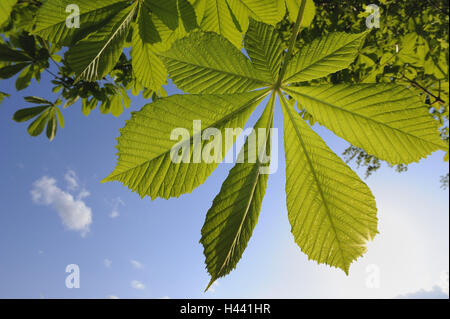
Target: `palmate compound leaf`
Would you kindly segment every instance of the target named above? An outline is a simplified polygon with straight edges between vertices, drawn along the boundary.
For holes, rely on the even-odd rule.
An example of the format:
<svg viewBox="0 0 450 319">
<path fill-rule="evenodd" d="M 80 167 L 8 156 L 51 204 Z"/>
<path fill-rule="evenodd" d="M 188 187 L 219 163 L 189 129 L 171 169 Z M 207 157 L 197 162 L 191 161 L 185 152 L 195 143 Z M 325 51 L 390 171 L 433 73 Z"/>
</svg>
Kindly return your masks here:
<svg viewBox="0 0 450 319">
<path fill-rule="evenodd" d="M 311 43 L 304 46 L 288 63 L 283 83 L 287 84 L 295 82 L 302 82 L 320 78 L 336 72 L 346 68 L 353 62 L 367 34 L 366 32 L 357 34 L 351 34 L 336 32 L 315 40 Z"/>
<path fill-rule="evenodd" d="M 36 96 L 28 96 L 23 98 L 29 103 L 40 105 L 38 106 L 21 109 L 15 112 L 12 119 L 17 122 L 25 122 L 34 119 L 28 127 L 28 133 L 34 137 L 39 136 L 47 126 L 46 134 L 49 140 L 52 141 L 56 135 L 58 122 L 63 129 L 65 125 L 64 118 L 61 112 L 57 106 L 58 100 L 54 102 L 54 103 Z"/>
<path fill-rule="evenodd" d="M 238 162 L 229 173 L 227 177 L 207 214 L 203 228 L 201 242 L 204 248 L 207 268 L 212 277 L 207 289 L 219 278 L 225 276 L 235 268 L 249 242 L 258 219 L 267 184 L 269 175 L 264 172 L 270 164 L 271 138 L 271 129 L 273 124 L 274 102 L 276 95 L 272 95 L 268 105 L 256 124 L 252 133 L 247 139 L 240 153 Z"/>
<path fill-rule="evenodd" d="M 85 39 L 79 42 L 66 53 L 69 66 L 76 72 L 76 81 L 82 80 L 91 81 L 101 80 L 105 76 L 113 69 L 121 54 L 135 13 L 138 2 L 135 2 L 134 4 L 124 9 L 118 13 L 106 24 L 97 31 L 91 34 Z"/>
<path fill-rule="evenodd" d="M 128 6 L 128 2 L 119 0 L 103 0 L 99 1 L 87 0 L 46 0 L 40 8 L 37 14 L 35 29 L 33 31 L 34 34 L 38 35 L 52 43 L 63 45 L 71 45 L 85 37 L 89 33 L 95 31 L 100 27 L 104 25 L 109 19 Z M 79 8 L 79 26 L 68 27 L 67 22 L 70 14 L 75 13 L 74 8 Z M 76 22 L 69 19 L 70 22 Z M 74 7 L 75 4 L 79 7 Z"/>
<path fill-rule="evenodd" d="M 174 43 L 169 51 L 165 52 L 160 55 L 165 64 L 174 83 L 181 89 L 187 92 L 194 93 L 223 94 L 247 92 L 268 84 L 264 75 L 257 69 L 252 64 L 247 58 L 228 41 L 222 37 L 212 32 L 193 32 L 187 37 L 179 40 Z"/>
<path fill-rule="evenodd" d="M 134 114 L 121 131 L 117 146 L 119 158 L 116 169 L 104 181 L 119 181 L 142 196 L 149 196 L 153 199 L 159 197 L 164 198 L 177 197 L 185 193 L 189 193 L 204 182 L 223 159 L 231 145 L 215 139 L 211 142 L 205 139 L 204 133 L 208 128 L 217 129 L 225 136 L 225 128 L 243 128 L 246 122 L 255 108 L 268 91 L 254 91 L 248 93 L 228 95 L 176 95 L 161 99 L 144 107 L 138 112 Z M 202 155 L 208 150 L 213 153 L 215 160 L 211 162 L 204 161 Z M 219 145 L 215 150 L 213 145 Z M 233 135 L 233 144 L 236 137 Z"/>
<path fill-rule="evenodd" d="M 385 119 L 392 125 L 404 114 L 409 114 L 411 107 L 404 103 L 397 104 L 399 100 L 412 98 L 400 89 L 399 96 L 394 92 L 382 92 L 387 87 L 373 85 L 373 93 L 358 92 L 363 86 L 348 87 L 348 94 L 343 95 L 338 92 L 344 86 L 330 87 L 287 87 L 285 78 L 281 90 L 267 75 L 275 70 L 269 61 L 278 61 L 267 56 L 256 58 L 257 52 L 270 55 L 274 52 L 270 45 L 253 48 L 246 43 L 254 64 L 230 49 L 230 43 L 217 40 L 217 36 L 199 33 L 195 33 L 187 39 L 179 40 L 163 57 L 175 82 L 186 91 L 227 93 L 251 90 L 266 85 L 281 95 L 285 124 L 285 147 L 287 168 L 287 204 L 289 217 L 296 242 L 310 258 L 343 269 L 347 274 L 351 263 L 366 251 L 365 243 L 377 234 L 377 222 L 375 201 L 369 189 L 349 167 L 327 147 L 325 143 L 305 122 L 279 91 L 282 90 L 299 100 L 302 107 L 311 107 L 307 110 L 322 122 L 330 117 L 319 116 L 325 107 L 341 121 L 345 112 L 343 132 L 350 132 L 350 124 L 360 129 L 353 117 L 366 107 L 375 111 L 378 105 L 384 111 L 373 115 Z M 187 127 L 192 134 L 192 120 L 213 116 L 223 117 L 229 107 L 246 110 L 245 119 L 268 91 L 263 91 L 260 96 L 257 92 L 221 95 L 183 95 L 160 100 L 138 112 L 126 126 L 119 141 L 119 163 L 114 173 L 104 181 L 119 180 L 143 196 L 167 198 L 189 192 L 203 182 L 218 164 L 189 164 L 173 165 L 168 158 L 169 149 L 175 145 L 166 138 L 173 127 Z M 246 210 L 231 210 L 222 205 L 227 201 L 226 194 L 236 195 L 234 187 L 230 181 L 237 179 L 238 168 L 234 168 L 209 212 L 206 224 L 202 233 L 208 269 L 212 277 L 212 281 L 232 270 L 241 256 L 255 223 L 255 210 L 248 211 L 250 219 L 242 219 Z M 320 59 L 310 60 L 297 57 L 289 74 L 293 82 L 309 80 L 322 77 L 347 67 L 356 55 L 364 35 L 340 35 L 340 39 L 349 40 L 331 52 L 322 44 L 335 36 L 330 36 L 316 43 L 313 56 Z M 239 124 L 217 120 L 207 119 L 208 127 L 243 127 L 244 119 Z M 392 157 L 400 156 L 404 149 L 390 146 L 387 150 Z M 247 228 L 238 231 L 230 221 L 238 220 L 239 215 Z M 341 105 L 351 100 L 358 105 L 352 109 L 353 113 L 342 110 L 348 105 Z M 271 32 L 255 32 L 262 44 Z M 208 48 L 208 40 L 216 44 L 218 53 Z M 235 245 L 233 238 L 222 235 L 232 231 L 238 238 Z M 259 192 L 252 207 L 256 208 L 263 195 Z M 218 104 L 217 99 L 227 99 L 226 108 Z M 370 135 L 381 127 L 369 127 Z M 383 125 L 376 138 L 386 133 Z M 215 239 L 219 230 L 223 230 L 219 241 Z M 415 120 L 406 116 L 398 122 Z M 240 195 L 248 197 L 248 187 Z M 264 74 L 262 61 L 268 61 Z M 233 201 L 230 207 L 238 207 L 239 203 Z M 393 114 L 385 108 L 393 106 Z M 248 106 L 242 106 L 244 96 Z M 414 141 L 409 141 L 408 147 L 413 147 Z M 193 155 L 189 149 L 188 158 L 192 159 Z M 422 124 L 428 127 L 428 118 Z M 188 138 L 183 140 L 192 144 L 192 140 Z M 322 92 L 310 92 L 323 88 Z M 200 60 L 195 60 L 196 55 L 200 55 Z M 240 180 L 235 186 L 244 184 Z M 400 128 L 406 129 L 410 123 Z M 337 98 L 331 99 L 336 92 Z M 419 119 L 425 119 L 421 113 Z M 390 121 L 390 114 L 395 117 Z M 235 212 L 230 219 L 230 212 Z M 232 117 L 239 113 L 234 111 Z M 228 65 L 227 59 L 233 62 Z"/>
<path fill-rule="evenodd" d="M 441 140 L 436 120 L 429 114 L 428 109 L 411 89 L 405 86 L 394 84 L 362 84 L 358 85 L 328 85 L 293 87 L 286 88 L 287 92 L 320 123 L 352 144 L 363 149 L 368 153 L 392 164 L 406 164 L 417 161 L 437 150 L 448 150 L 448 145 Z"/>
<path fill-rule="evenodd" d="M 286 170 L 286 195 L 288 214 L 295 241 L 309 258 L 328 265 L 340 268 L 348 274 L 350 264 L 366 251 L 365 242 L 373 239 L 377 232 L 377 221 L 375 200 L 369 188 L 338 156 L 331 151 L 325 143 L 297 113 L 285 98 L 281 96 L 284 119 Z"/>
</svg>

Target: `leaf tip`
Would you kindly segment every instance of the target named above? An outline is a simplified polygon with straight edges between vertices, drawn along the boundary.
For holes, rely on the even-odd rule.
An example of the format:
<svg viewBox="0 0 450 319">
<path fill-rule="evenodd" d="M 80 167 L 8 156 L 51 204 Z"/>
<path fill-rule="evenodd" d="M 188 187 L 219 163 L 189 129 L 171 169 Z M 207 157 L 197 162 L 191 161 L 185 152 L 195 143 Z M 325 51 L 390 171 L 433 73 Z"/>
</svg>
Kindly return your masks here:
<svg viewBox="0 0 450 319">
<path fill-rule="evenodd" d="M 101 184 L 105 184 L 105 183 L 113 181 L 112 177 L 113 176 L 109 175 L 108 176 L 101 180 L 100 182 Z"/>
<path fill-rule="evenodd" d="M 214 283 L 217 279 L 218 278 L 212 277 L 209 283 L 204 291 L 205 294 Z"/>
</svg>

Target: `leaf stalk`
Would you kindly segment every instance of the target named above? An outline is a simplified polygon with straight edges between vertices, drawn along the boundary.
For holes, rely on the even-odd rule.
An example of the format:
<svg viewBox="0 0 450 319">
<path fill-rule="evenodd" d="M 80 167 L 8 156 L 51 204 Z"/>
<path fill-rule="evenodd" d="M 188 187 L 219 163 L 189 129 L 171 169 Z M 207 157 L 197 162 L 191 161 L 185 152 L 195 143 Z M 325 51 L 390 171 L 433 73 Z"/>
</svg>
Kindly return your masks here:
<svg viewBox="0 0 450 319">
<path fill-rule="evenodd" d="M 289 45 L 288 50 L 284 59 L 277 83 L 275 85 L 274 89 L 276 90 L 280 87 L 285 74 L 288 63 L 292 56 L 292 52 L 294 48 L 295 43 L 300 30 L 300 28 L 304 13 L 306 5 L 307 0 L 302 0 L 297 18 L 290 41 Z"/>
</svg>

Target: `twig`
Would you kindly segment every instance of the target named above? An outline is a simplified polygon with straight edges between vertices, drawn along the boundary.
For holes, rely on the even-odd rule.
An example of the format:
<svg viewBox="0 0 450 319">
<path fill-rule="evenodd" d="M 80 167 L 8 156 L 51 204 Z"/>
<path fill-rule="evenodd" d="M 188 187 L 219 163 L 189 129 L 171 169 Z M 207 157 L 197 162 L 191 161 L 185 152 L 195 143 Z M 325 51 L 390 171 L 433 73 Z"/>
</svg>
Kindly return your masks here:
<svg viewBox="0 0 450 319">
<path fill-rule="evenodd" d="M 405 80 L 406 80 L 415 87 L 422 90 L 423 91 L 427 94 L 435 99 L 435 100 L 432 104 L 439 102 L 443 104 L 446 104 L 446 101 L 443 100 L 439 97 L 430 92 L 429 90 L 422 86 L 420 84 L 413 80 L 408 79 L 405 75 L 402 75 Z"/>
</svg>

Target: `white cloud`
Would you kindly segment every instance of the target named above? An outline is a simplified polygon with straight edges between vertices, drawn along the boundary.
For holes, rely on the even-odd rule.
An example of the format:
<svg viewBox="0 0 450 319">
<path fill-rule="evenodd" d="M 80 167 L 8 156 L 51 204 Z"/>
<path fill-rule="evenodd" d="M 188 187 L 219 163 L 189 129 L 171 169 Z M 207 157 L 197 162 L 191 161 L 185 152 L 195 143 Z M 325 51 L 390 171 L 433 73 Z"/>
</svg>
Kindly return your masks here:
<svg viewBox="0 0 450 319">
<path fill-rule="evenodd" d="M 39 205 L 51 206 L 58 214 L 64 226 L 65 226 L 70 230 L 79 231 L 83 237 L 89 231 L 89 227 L 92 222 L 92 212 L 82 199 L 86 196 L 86 192 L 77 198 L 76 198 L 71 194 L 60 189 L 56 184 L 56 179 L 47 176 L 43 176 L 33 184 L 31 195 L 33 202 Z"/>
<path fill-rule="evenodd" d="M 134 279 L 131 283 L 131 287 L 138 290 L 143 290 L 145 289 L 145 285 L 142 282 L 135 280 Z"/>
<path fill-rule="evenodd" d="M 121 198 L 120 197 L 116 197 L 118 198 L 113 199 L 112 203 L 112 207 L 113 207 L 111 212 L 109 215 L 109 217 L 113 219 L 118 217 L 120 215 L 119 210 L 119 209 L 121 206 L 125 206 L 125 204 Z"/>
<path fill-rule="evenodd" d="M 166 299 L 166 300 L 171 298 L 168 296 L 164 296 L 159 299 Z"/>
<path fill-rule="evenodd" d="M 114 295 L 110 295 L 109 297 L 108 295 L 108 299 L 119 299 L 119 297 Z"/>
<path fill-rule="evenodd" d="M 120 215 L 118 211 L 114 210 L 110 213 L 109 217 L 113 219 L 117 218 L 117 217 Z"/>
<path fill-rule="evenodd" d="M 449 271 L 442 271 L 441 273 L 440 280 L 438 284 L 438 285 L 445 294 L 449 295 Z"/>
<path fill-rule="evenodd" d="M 67 184 L 67 187 L 69 191 L 73 191 L 77 189 L 78 187 L 78 178 L 76 174 L 73 170 L 68 170 L 65 175 L 64 178 Z"/>
<path fill-rule="evenodd" d="M 217 281 L 215 281 L 209 288 L 207 292 L 212 293 L 210 294 L 214 294 L 216 292 L 216 288 L 219 286 L 219 282 Z"/>
<path fill-rule="evenodd" d="M 83 199 L 88 197 L 90 196 L 90 192 L 84 189 L 83 188 L 77 196 L 77 200 L 83 200 Z"/>
<path fill-rule="evenodd" d="M 140 269 L 144 268 L 144 265 L 140 262 L 136 260 L 132 260 L 130 261 L 132 265 L 135 269 Z"/>
<path fill-rule="evenodd" d="M 449 296 L 440 286 L 436 285 L 437 286 L 433 286 L 431 290 L 424 289 L 411 293 L 398 296 L 397 297 L 396 299 L 447 299 L 450 297 Z"/>
<path fill-rule="evenodd" d="M 105 267 L 110 268 L 112 264 L 112 261 L 109 259 L 105 259 L 104 262 Z"/>
</svg>

